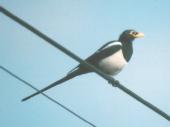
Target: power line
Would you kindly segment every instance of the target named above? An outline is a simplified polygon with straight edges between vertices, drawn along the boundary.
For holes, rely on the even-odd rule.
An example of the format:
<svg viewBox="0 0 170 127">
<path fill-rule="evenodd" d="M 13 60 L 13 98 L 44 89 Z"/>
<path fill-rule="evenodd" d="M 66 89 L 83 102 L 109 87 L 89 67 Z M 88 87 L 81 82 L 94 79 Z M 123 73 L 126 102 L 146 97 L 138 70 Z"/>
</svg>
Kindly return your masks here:
<svg viewBox="0 0 170 127">
<path fill-rule="evenodd" d="M 84 66 L 92 70 L 105 79 L 110 82 L 114 86 L 116 85 L 117 87 L 126 93 L 140 102 L 146 106 L 160 115 L 169 121 L 170 121 L 170 116 L 168 114 L 161 110 L 157 107 L 152 104 L 139 96 L 121 84 L 117 82 L 115 85 L 115 81 L 111 76 L 107 75 L 98 69 L 94 66 L 81 59 L 81 58 L 76 55 L 69 50 L 64 47 L 57 42 L 41 32 L 37 29 L 34 27 L 30 25 L 26 22 L 20 18 L 16 16 L 4 8 L 0 6 L 0 11 L 7 16 L 21 25 L 35 34 L 50 44 L 56 48 L 60 50 L 69 56 L 77 61 Z"/>
<path fill-rule="evenodd" d="M 73 115 L 80 119 L 86 123 L 92 126 L 92 127 L 96 127 L 97 126 L 92 123 L 88 121 L 84 118 L 73 111 L 62 104 L 51 97 L 43 93 L 41 93 L 42 95 L 57 105 L 69 112 Z M 28 86 L 37 91 L 39 91 L 36 87 L 31 84 L 18 76 L 10 71 L 6 68 L 2 66 L 0 66 L 0 70 L 1 69 L 10 75 L 23 83 Z"/>
</svg>

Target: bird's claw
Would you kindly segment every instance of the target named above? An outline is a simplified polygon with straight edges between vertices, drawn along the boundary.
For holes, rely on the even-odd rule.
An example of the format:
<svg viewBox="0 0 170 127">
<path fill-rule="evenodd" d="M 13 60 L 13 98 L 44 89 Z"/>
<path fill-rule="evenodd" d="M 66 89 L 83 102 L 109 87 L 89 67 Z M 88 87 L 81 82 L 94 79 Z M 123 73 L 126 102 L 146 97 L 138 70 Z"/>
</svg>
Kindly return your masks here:
<svg viewBox="0 0 170 127">
<path fill-rule="evenodd" d="M 119 81 L 114 79 L 110 81 L 107 82 L 110 84 L 114 87 L 117 87 L 117 84 L 119 84 Z"/>
</svg>

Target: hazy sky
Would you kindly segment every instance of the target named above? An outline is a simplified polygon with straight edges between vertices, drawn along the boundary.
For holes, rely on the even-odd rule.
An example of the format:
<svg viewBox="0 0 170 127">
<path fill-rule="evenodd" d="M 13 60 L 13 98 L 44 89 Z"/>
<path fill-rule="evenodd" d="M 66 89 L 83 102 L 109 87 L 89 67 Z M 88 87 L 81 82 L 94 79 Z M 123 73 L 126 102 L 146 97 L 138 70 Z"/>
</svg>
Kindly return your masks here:
<svg viewBox="0 0 170 127">
<path fill-rule="evenodd" d="M 170 14 L 170 0 L 125 0 L 42 0 L 31 0 L 27 1 L 19 0 L 0 0 L 0 4 L 12 12 L 37 28 L 58 42 L 83 58 L 87 57 L 108 41 L 117 39 L 119 35 L 123 30 L 131 28 L 145 33 L 145 38 L 135 40 L 134 45 L 134 53 L 130 62 L 122 72 L 116 77 L 121 83 L 164 111 L 170 114 L 170 78 L 169 74 L 170 66 Z M 92 73 L 78 77 L 48 91 L 46 93 L 96 125 L 98 127 L 168 127 L 170 123 L 166 120 L 129 96 L 117 88 L 112 88 L 104 79 Z M 77 65 L 78 63 L 30 32 L 2 14 L 0 14 L 0 65 L 5 66 L 13 72 L 39 88 L 42 88 L 62 77 L 71 69 Z M 66 111 L 52 103 L 41 95 L 23 103 L 19 102 L 22 98 L 34 92 L 32 89 L 0 70 L 0 126 L 3 127 L 58 127 L 91 127 Z"/>
</svg>

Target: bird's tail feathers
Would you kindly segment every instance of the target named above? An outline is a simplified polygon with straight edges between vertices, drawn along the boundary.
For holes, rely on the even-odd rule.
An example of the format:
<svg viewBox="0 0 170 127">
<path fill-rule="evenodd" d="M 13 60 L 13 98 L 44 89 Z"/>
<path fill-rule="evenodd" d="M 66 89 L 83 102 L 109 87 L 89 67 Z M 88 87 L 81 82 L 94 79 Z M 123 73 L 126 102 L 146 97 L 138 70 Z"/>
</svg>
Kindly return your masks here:
<svg viewBox="0 0 170 127">
<path fill-rule="evenodd" d="M 76 67 L 70 70 L 67 74 L 68 75 L 69 75 L 73 73 L 78 73 L 75 71 L 78 71 L 80 69 L 79 66 L 76 66 Z"/>
<path fill-rule="evenodd" d="M 55 82 L 40 90 L 34 93 L 29 96 L 28 96 L 21 100 L 24 101 L 25 101 L 45 91 L 46 91 L 51 88 L 62 83 L 71 79 L 80 74 L 80 71 L 76 69 L 77 70 L 72 70 L 72 72 L 70 72 L 64 77 L 59 80 L 58 80 Z"/>
</svg>

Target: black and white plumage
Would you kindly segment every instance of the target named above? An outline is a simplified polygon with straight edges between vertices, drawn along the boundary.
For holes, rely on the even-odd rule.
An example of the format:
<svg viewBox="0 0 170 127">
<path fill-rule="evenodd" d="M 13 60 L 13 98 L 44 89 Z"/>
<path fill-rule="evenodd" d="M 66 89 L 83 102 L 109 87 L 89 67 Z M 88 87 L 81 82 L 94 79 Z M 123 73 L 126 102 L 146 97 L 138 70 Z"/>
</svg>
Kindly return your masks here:
<svg viewBox="0 0 170 127">
<path fill-rule="evenodd" d="M 105 73 L 109 75 L 113 75 L 113 76 L 119 73 L 129 61 L 130 60 L 133 53 L 133 48 L 132 43 L 135 38 L 143 37 L 145 35 L 142 33 L 138 32 L 134 30 L 125 30 L 120 36 L 118 40 L 116 41 L 111 41 L 105 44 L 92 55 L 86 59 L 87 62 L 93 65 Z M 92 72 L 92 71 L 80 64 L 68 73 L 66 76 L 59 80 L 53 83 L 37 92 L 23 99 L 22 101 L 28 100 L 30 98 L 47 90 L 53 87 L 71 79 L 79 75 L 87 73 Z"/>
</svg>

